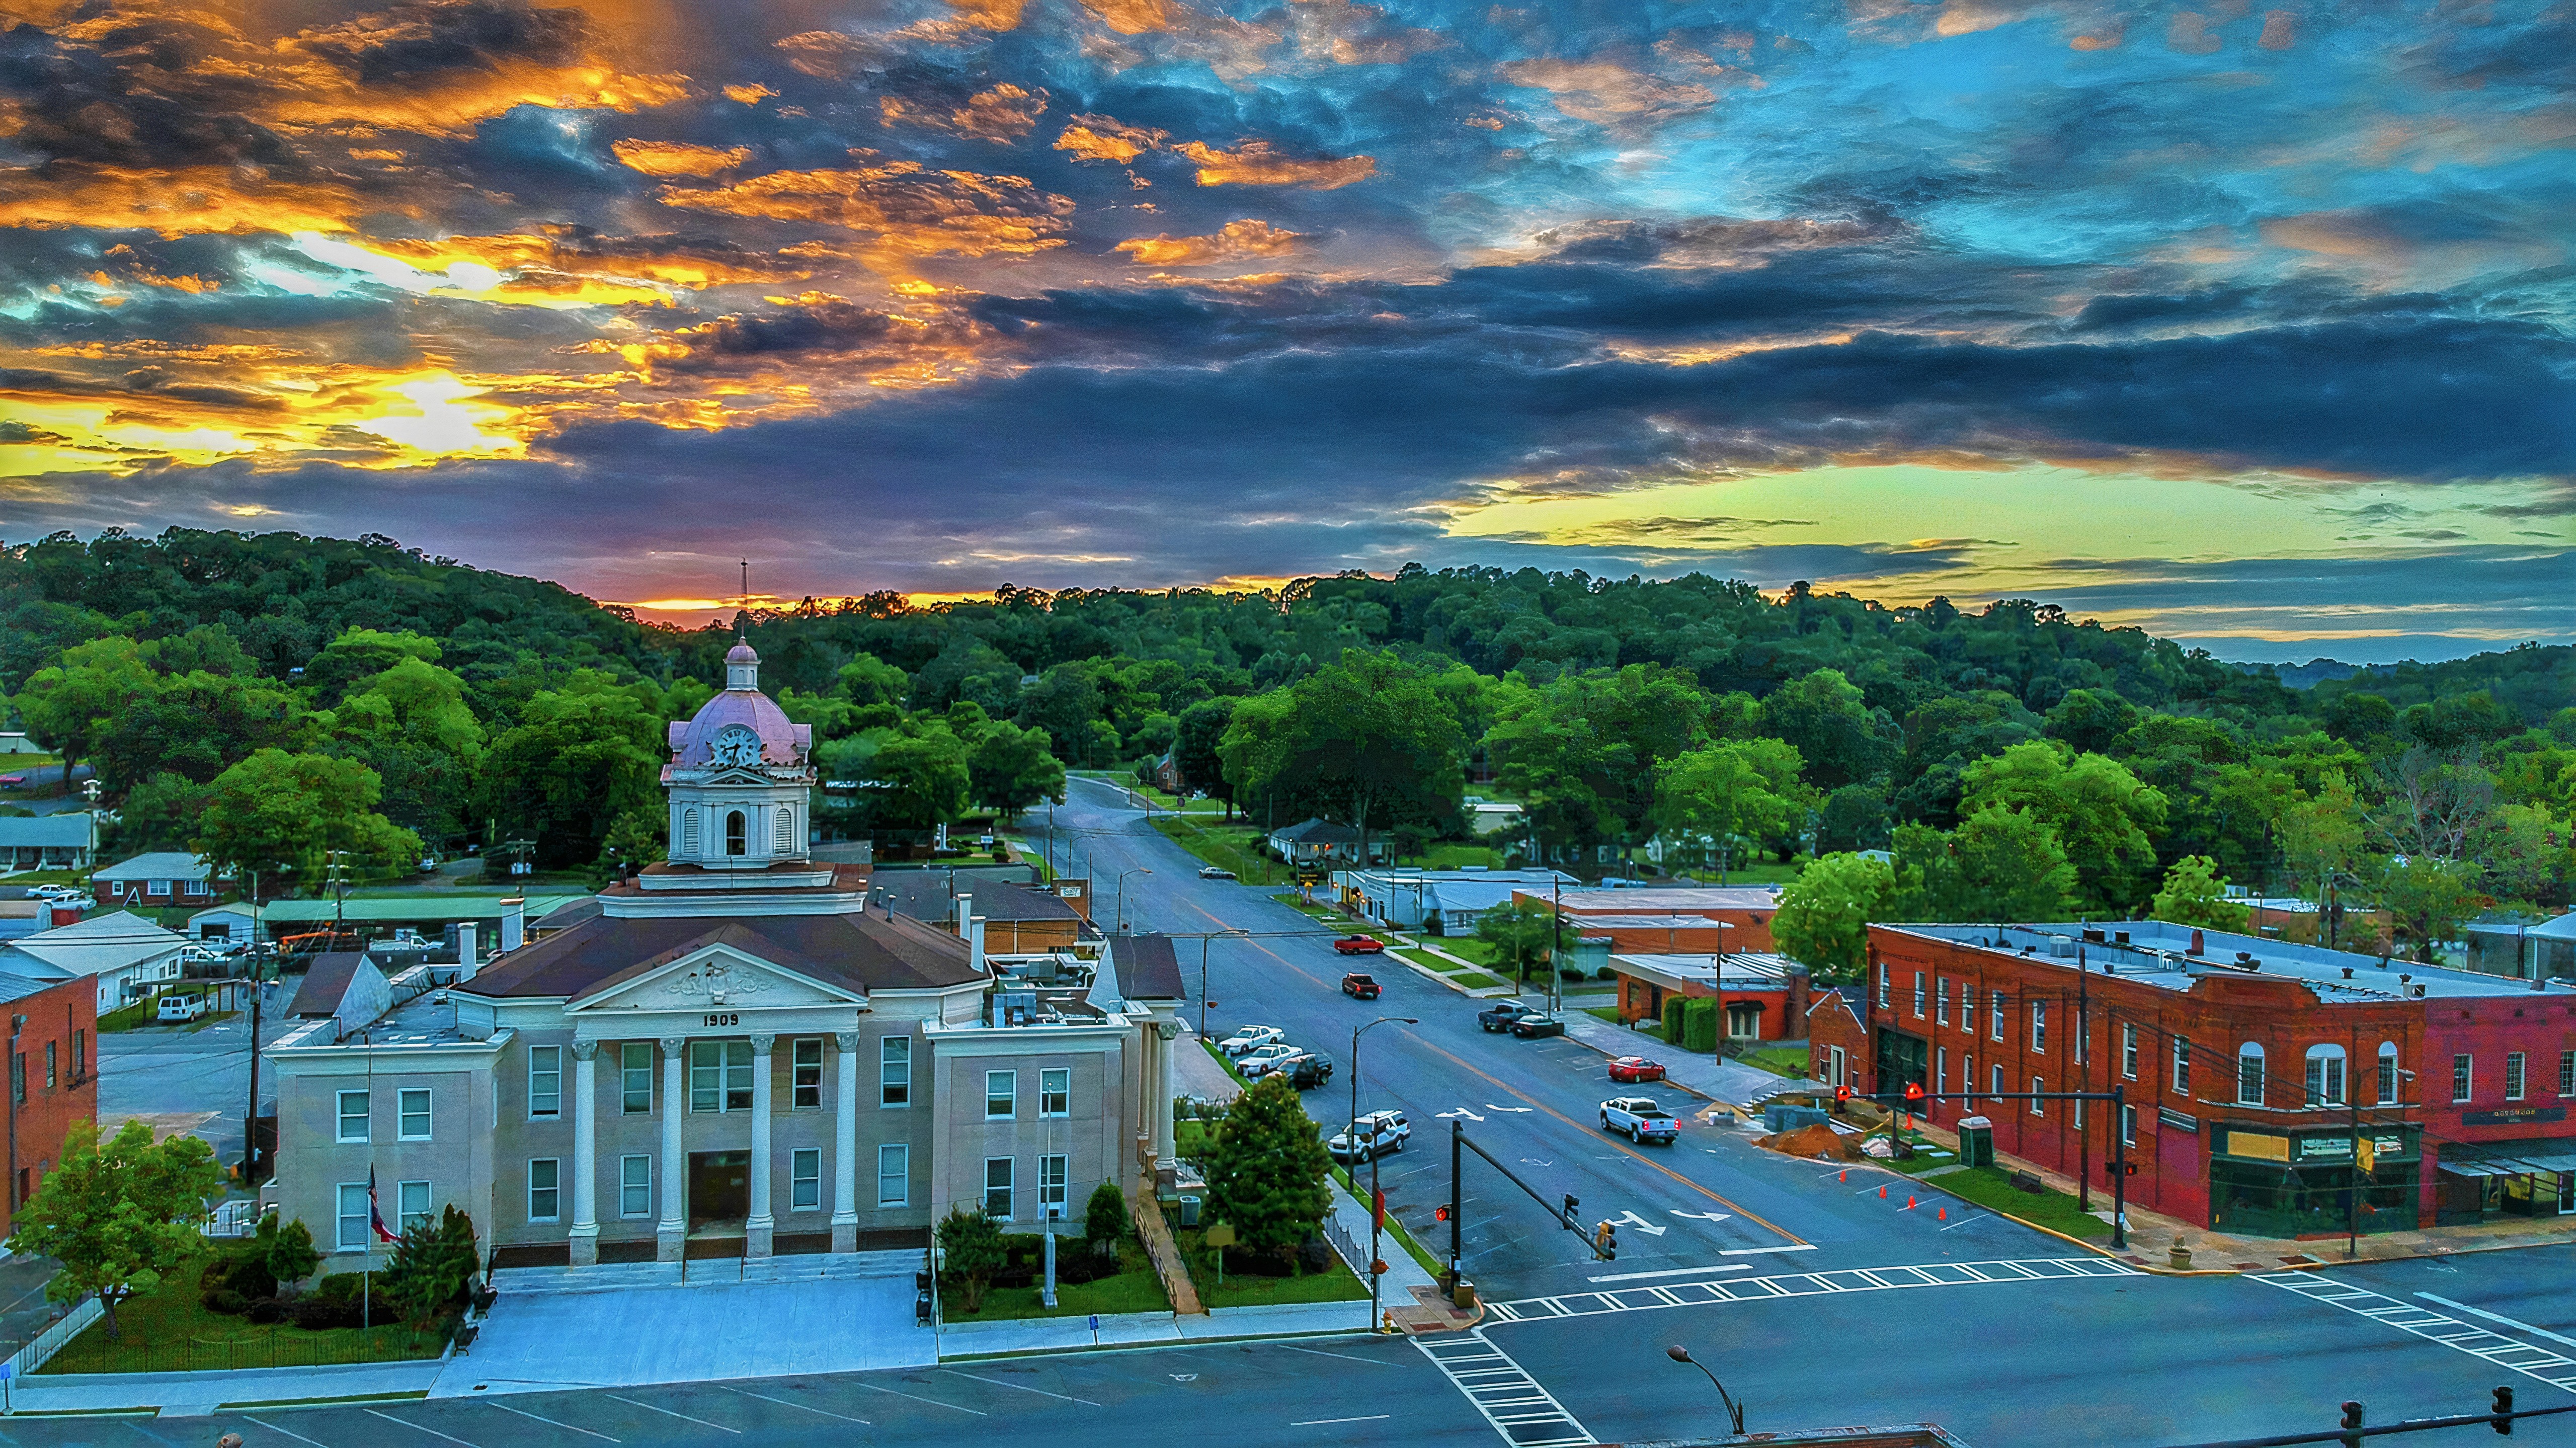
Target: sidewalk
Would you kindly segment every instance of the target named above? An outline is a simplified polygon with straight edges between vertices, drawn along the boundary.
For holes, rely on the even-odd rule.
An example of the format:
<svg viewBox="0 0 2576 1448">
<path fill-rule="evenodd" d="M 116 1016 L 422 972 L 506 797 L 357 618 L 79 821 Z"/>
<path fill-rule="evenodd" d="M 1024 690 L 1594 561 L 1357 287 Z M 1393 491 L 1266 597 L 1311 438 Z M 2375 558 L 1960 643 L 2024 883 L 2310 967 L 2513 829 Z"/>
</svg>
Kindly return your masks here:
<svg viewBox="0 0 2576 1448">
<path fill-rule="evenodd" d="M 1664 1064 L 1669 1082 L 1718 1102 L 1738 1106 L 1764 1090 L 1782 1083 L 1785 1078 L 1739 1063 L 1667 1046 L 1649 1035 L 1615 1026 L 1582 1012 L 1570 1011 L 1564 1014 L 1568 1037 L 1613 1057 L 1641 1054 Z"/>
<path fill-rule="evenodd" d="M 222 1406 L 340 1398 L 420 1396 L 428 1392 L 448 1363 L 433 1359 L 404 1363 L 202 1372 L 34 1375 L 7 1383 L 7 1408 L 13 1414 L 79 1414 L 158 1409 L 163 1417 L 203 1416 Z"/>
<path fill-rule="evenodd" d="M 1104 1315 L 1096 1337 L 1096 1346 L 1156 1345 L 1280 1336 L 1356 1335 L 1366 1331 L 1367 1302 L 1359 1300 L 1258 1307 L 1219 1308 L 1188 1318 L 1161 1313 Z M 1086 1349 L 1095 1346 L 1095 1334 L 1083 1316 L 951 1322 L 941 1328 L 940 1359 Z"/>
</svg>

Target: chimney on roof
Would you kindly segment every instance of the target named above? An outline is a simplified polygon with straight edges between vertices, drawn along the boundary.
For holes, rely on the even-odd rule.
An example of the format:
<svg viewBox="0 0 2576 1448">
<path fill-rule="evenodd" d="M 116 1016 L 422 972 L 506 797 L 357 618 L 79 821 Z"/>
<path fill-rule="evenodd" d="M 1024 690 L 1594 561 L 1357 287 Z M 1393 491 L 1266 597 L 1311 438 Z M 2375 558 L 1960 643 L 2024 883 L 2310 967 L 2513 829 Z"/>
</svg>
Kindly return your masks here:
<svg viewBox="0 0 2576 1448">
<path fill-rule="evenodd" d="M 505 953 L 519 949 L 524 942 L 525 912 L 525 897 L 511 897 L 500 902 L 503 910 L 500 922 L 499 951 Z"/>
<path fill-rule="evenodd" d="M 458 973 L 456 979 L 459 984 L 473 979 L 477 969 L 477 922 L 465 921 L 458 925 Z"/>
<path fill-rule="evenodd" d="M 2192 931 L 2188 948 L 2186 953 L 2193 956 L 2199 956 L 2203 954 L 2205 949 L 2204 935 L 2202 929 L 2195 927 Z"/>
<path fill-rule="evenodd" d="M 965 922 L 964 934 L 969 946 L 971 963 L 978 972 L 986 970 L 988 964 L 985 948 L 986 918 L 975 915 Z"/>
</svg>

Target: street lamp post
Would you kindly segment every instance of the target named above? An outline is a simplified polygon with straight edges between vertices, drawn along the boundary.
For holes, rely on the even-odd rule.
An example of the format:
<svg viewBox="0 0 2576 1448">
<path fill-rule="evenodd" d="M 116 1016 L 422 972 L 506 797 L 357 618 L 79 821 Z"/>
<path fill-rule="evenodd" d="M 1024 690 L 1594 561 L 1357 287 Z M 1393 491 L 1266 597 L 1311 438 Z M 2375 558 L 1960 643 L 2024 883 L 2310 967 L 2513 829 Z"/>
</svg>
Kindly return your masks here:
<svg viewBox="0 0 2576 1448">
<path fill-rule="evenodd" d="M 1368 1152 L 1371 1169 L 1371 1194 L 1368 1203 L 1372 1226 L 1370 1268 L 1371 1331 L 1377 1331 L 1382 1320 L 1381 1295 L 1382 1276 L 1376 1269 L 1381 1249 L 1380 1194 L 1378 1172 L 1378 1154 L 1372 1145 Z M 1345 1138 L 1356 1162 L 1361 1147 L 1356 1127 L 1360 1077 L 1360 1038 L 1369 1029 L 1391 1022 L 1418 1024 L 1418 1018 L 1383 1016 L 1355 1028 L 1352 1034 L 1352 1047 L 1349 1121 Z"/>
<path fill-rule="evenodd" d="M 1135 867 L 1120 873 L 1117 880 L 1116 921 L 1119 933 L 1125 933 L 1127 927 L 1123 907 L 1123 892 L 1125 879 L 1130 875 L 1138 873 L 1154 873 L 1150 867 Z"/>
<path fill-rule="evenodd" d="M 1218 935 L 1233 938 L 1249 937 L 1250 932 L 1240 927 L 1229 927 L 1223 931 L 1202 935 L 1202 977 L 1199 1007 L 1198 1034 L 1203 1038 L 1206 1034 L 1206 1014 L 1209 1003 L 1209 973 L 1208 956 L 1209 942 Z"/>
<path fill-rule="evenodd" d="M 1717 1390 L 1729 1414 L 1732 1434 L 1739 1437 L 1744 1434 L 1744 1407 L 1733 1400 L 1711 1370 L 1696 1361 L 1684 1346 L 1676 1344 L 1667 1348 L 1667 1356 L 1674 1361 L 1699 1368 Z"/>
</svg>

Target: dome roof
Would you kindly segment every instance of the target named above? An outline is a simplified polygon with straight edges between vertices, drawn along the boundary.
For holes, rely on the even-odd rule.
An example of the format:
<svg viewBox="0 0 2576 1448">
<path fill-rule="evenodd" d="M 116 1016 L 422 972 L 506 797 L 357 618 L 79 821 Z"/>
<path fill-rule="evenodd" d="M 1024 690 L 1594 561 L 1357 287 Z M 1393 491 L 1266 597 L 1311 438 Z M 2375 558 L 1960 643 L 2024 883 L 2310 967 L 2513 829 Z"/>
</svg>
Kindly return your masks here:
<svg viewBox="0 0 2576 1448">
<path fill-rule="evenodd" d="M 751 729 L 761 740 L 763 763 L 788 767 L 801 764 L 811 745 L 811 726 L 793 723 L 770 697 L 754 690 L 729 689 L 715 696 L 686 723 L 670 725 L 669 742 L 673 752 L 672 765 L 683 768 L 702 767 L 711 762 L 713 741 L 723 729 L 737 724 Z M 748 646 L 737 646 L 736 653 L 750 654 Z"/>
<path fill-rule="evenodd" d="M 755 664 L 759 662 L 758 655 L 745 640 L 736 644 L 727 653 L 725 661 L 728 665 L 741 664 Z"/>
</svg>

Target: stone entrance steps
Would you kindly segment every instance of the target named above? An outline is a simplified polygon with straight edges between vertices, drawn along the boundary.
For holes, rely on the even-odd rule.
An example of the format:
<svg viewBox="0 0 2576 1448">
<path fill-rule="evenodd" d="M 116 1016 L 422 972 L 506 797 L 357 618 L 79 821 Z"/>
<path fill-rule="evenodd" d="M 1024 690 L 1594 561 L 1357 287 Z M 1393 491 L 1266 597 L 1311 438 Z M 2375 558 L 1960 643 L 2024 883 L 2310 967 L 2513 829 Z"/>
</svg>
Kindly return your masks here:
<svg viewBox="0 0 2576 1448">
<path fill-rule="evenodd" d="M 758 1258 L 698 1259 L 685 1263 L 667 1262 L 601 1264 L 587 1267 L 537 1267 L 500 1269 L 492 1274 L 492 1286 L 503 1294 L 579 1293 L 628 1290 L 637 1288 L 909 1277 L 922 1266 L 923 1252 L 910 1249 L 837 1254 L 807 1254 Z"/>
</svg>

